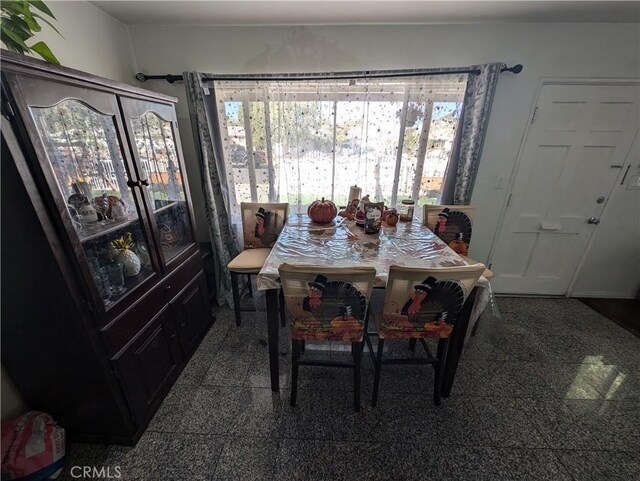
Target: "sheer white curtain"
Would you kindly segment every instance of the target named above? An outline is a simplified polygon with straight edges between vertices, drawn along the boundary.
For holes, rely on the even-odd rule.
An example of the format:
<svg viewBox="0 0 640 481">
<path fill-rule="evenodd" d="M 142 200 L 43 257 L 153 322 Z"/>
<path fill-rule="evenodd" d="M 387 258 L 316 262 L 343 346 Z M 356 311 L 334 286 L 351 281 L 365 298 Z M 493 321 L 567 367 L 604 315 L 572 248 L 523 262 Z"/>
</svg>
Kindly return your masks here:
<svg viewBox="0 0 640 481">
<path fill-rule="evenodd" d="M 311 202 L 322 197 L 333 199 L 339 205 L 346 205 L 350 186 L 357 184 L 373 200 L 384 201 L 386 205 L 393 206 L 408 198 L 414 198 L 418 205 L 438 202 L 451 153 L 467 84 L 467 74 L 368 79 L 306 81 L 215 81 L 215 88 L 218 118 L 224 153 L 231 217 L 239 223 L 239 202 L 290 202 L 291 212 L 304 211 Z"/>
</svg>

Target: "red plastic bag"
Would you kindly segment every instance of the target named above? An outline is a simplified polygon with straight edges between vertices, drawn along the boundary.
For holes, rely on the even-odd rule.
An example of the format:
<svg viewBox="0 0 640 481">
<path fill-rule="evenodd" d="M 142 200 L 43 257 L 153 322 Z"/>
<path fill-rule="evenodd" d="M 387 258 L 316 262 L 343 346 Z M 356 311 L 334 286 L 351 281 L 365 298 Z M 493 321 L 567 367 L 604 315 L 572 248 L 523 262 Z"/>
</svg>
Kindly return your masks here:
<svg viewBox="0 0 640 481">
<path fill-rule="evenodd" d="M 14 420 L 2 422 L 2 481 L 16 480 L 27 481 L 42 481 L 56 479 L 61 471 L 64 464 L 65 450 L 65 438 L 64 429 L 58 426 L 49 414 L 36 411 L 31 411 Z"/>
</svg>

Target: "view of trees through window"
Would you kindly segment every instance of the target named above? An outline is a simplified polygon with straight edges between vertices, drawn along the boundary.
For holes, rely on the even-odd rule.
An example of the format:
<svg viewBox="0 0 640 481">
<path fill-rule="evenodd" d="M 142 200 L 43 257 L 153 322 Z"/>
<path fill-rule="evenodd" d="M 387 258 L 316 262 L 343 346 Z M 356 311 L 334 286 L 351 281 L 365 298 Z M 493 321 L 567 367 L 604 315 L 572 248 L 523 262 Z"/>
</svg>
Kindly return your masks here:
<svg viewBox="0 0 640 481">
<path fill-rule="evenodd" d="M 236 206 L 243 201 L 270 201 L 289 202 L 293 211 L 304 211 L 309 204 L 320 197 L 331 198 L 339 205 L 346 205 L 350 186 L 358 184 L 373 199 L 391 206 L 413 197 L 419 205 L 438 202 L 458 126 L 466 79 L 457 76 L 450 78 L 370 82 L 363 85 L 333 83 L 269 82 L 225 85 L 217 86 L 218 109 L 232 200 Z"/>
</svg>

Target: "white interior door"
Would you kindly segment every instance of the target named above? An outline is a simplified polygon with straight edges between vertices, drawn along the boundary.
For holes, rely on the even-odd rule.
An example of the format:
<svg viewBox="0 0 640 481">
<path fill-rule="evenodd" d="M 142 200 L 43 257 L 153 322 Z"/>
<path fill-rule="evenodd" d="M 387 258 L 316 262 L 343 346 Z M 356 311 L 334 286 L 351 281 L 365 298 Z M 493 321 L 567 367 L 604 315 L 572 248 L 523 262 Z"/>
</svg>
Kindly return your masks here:
<svg viewBox="0 0 640 481">
<path fill-rule="evenodd" d="M 640 294 L 640 133 L 635 139 L 628 155 L 623 177 L 620 182 L 616 182 L 601 218 L 602 222 L 596 228 L 572 285 L 570 295 L 576 297 L 635 298 Z"/>
<path fill-rule="evenodd" d="M 492 255 L 492 269 L 495 274 L 492 284 L 495 292 L 544 295 L 565 295 L 614 186 L 623 174 L 627 155 L 639 124 L 640 86 L 590 85 L 544 85 L 541 91 L 535 113 L 521 153 L 517 172 L 512 183 L 510 199 Z"/>
</svg>

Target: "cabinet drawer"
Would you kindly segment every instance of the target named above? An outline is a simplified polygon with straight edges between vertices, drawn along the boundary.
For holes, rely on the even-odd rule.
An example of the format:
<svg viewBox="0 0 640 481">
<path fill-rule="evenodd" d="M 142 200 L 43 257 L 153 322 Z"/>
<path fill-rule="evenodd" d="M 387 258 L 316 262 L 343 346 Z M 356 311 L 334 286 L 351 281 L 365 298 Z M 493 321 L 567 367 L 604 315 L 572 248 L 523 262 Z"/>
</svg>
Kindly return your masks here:
<svg viewBox="0 0 640 481">
<path fill-rule="evenodd" d="M 205 276 L 202 273 L 196 278 L 170 303 L 184 356 L 187 358 L 194 352 L 200 340 L 203 331 L 209 326 L 212 319 L 212 315 L 208 298 L 208 294 Z"/>
<path fill-rule="evenodd" d="M 174 327 L 170 321 L 171 313 L 170 308 L 164 308 L 129 345 L 112 360 L 118 377 L 122 383 L 125 395 L 131 407 L 136 423 L 141 424 L 161 401 L 171 386 L 178 373 L 178 369 L 181 359 L 180 349 L 177 342 L 177 334 Z"/>
</svg>

